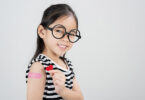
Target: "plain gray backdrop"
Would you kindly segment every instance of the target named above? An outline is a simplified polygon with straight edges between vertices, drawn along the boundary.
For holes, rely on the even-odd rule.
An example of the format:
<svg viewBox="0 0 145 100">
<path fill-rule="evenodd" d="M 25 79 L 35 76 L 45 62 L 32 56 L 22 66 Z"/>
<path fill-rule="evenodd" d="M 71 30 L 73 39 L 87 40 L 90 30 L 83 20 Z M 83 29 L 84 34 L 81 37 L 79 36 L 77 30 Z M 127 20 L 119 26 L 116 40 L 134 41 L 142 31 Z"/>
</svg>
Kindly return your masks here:
<svg viewBox="0 0 145 100">
<path fill-rule="evenodd" d="M 74 44 L 74 47 L 67 53 L 67 57 L 69 57 L 72 61 L 78 82 L 82 90 L 85 100 L 145 100 L 145 0 L 0 0 L 0 79 L 0 100 L 26 100 L 26 93 L 25 72 L 28 64 L 30 60 L 33 55 L 36 48 L 36 37 L 37 27 L 41 20 L 43 12 L 46 8 L 52 4 L 61 3 L 67 3 L 73 8 L 77 15 L 79 20 L 79 28 L 81 32 L 82 38 L 78 43 Z"/>
</svg>

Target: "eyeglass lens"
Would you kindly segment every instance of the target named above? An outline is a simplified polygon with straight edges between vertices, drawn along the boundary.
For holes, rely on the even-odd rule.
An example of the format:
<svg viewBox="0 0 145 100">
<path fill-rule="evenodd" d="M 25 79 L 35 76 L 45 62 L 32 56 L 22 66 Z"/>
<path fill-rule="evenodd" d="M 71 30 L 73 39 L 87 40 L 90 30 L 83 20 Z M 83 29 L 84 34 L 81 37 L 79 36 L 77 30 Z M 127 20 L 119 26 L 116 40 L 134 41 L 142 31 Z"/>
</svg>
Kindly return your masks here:
<svg viewBox="0 0 145 100">
<path fill-rule="evenodd" d="M 58 39 L 63 38 L 66 32 L 66 30 L 64 26 L 60 25 L 56 25 L 55 27 L 54 25 L 52 32 L 54 36 L 54 37 Z M 77 29 L 74 29 L 70 31 L 68 35 L 69 40 L 72 42 L 74 42 L 78 40 L 79 38 L 80 33 L 79 32 Z"/>
</svg>

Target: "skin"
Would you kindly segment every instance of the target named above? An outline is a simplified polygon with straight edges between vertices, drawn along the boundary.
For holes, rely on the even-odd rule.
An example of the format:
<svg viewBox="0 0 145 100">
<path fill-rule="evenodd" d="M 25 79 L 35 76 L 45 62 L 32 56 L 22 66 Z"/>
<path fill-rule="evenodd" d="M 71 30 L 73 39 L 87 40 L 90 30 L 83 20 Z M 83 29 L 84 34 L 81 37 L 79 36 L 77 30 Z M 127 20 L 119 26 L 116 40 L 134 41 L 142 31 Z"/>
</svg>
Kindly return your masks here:
<svg viewBox="0 0 145 100">
<path fill-rule="evenodd" d="M 45 46 L 45 48 L 42 53 L 48 56 L 49 57 L 59 65 L 66 69 L 68 69 L 68 66 L 58 57 L 61 56 L 72 48 L 73 44 L 74 43 L 69 42 L 69 41 L 66 35 L 63 39 L 55 39 L 52 35 L 50 30 L 44 29 L 45 28 L 41 25 L 39 25 L 38 30 L 38 35 L 43 39 Z M 63 100 L 83 100 L 83 96 L 80 88 L 75 77 L 74 77 L 73 81 L 74 81 L 73 85 L 73 89 L 71 90 L 65 87 L 65 81 L 66 79 L 64 73 L 58 70 L 50 70 L 49 72 L 53 79 L 53 82 L 55 87 L 55 91 L 65 99 Z M 27 100 L 42 100 L 43 93 L 45 84 L 45 79 L 46 77 L 45 72 L 42 65 L 38 62 L 34 62 L 31 67 L 30 72 L 40 73 L 43 76 L 39 79 L 36 79 L 28 78 L 28 84 L 27 95 Z M 63 16 L 58 19 L 48 27 L 52 27 L 57 24 L 60 24 L 66 27 L 66 31 L 68 32 L 73 29 L 75 29 L 77 28 L 75 18 L 71 16 Z M 67 46 L 67 48 L 65 50 L 60 48 L 58 45 L 58 44 L 62 44 Z M 39 91 L 37 90 L 38 88 L 39 90 Z"/>
<path fill-rule="evenodd" d="M 62 56 L 63 54 L 71 49 L 73 45 L 73 43 L 69 42 L 69 41 L 66 35 L 65 36 L 64 38 L 60 39 L 56 39 L 52 36 L 51 31 L 46 29 L 46 30 L 44 29 L 42 25 L 41 25 L 38 27 L 38 31 L 39 35 L 43 40 L 45 44 L 45 48 L 43 52 L 45 54 L 52 58 L 53 60 L 59 63 L 59 56 Z M 66 31 L 68 32 L 72 29 L 76 29 L 77 28 L 76 25 L 75 19 L 71 16 L 67 17 L 69 16 L 66 16 L 62 17 L 57 20 L 48 27 L 52 27 L 51 28 L 57 24 L 60 24 L 66 27 Z M 60 50 L 57 45 L 58 44 L 62 44 L 67 46 L 66 50 Z"/>
</svg>

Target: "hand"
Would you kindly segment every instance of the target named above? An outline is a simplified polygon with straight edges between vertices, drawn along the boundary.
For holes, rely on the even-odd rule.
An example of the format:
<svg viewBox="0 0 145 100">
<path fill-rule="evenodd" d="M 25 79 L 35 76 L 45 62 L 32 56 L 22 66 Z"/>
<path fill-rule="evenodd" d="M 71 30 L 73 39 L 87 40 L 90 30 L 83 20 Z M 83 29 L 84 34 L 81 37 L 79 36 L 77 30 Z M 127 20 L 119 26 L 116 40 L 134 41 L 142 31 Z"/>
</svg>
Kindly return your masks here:
<svg viewBox="0 0 145 100">
<path fill-rule="evenodd" d="M 50 70 L 49 72 L 52 77 L 55 88 L 55 92 L 59 94 L 60 96 L 61 94 L 66 87 L 65 86 L 65 82 L 66 78 L 63 72 L 62 72 L 58 70 Z"/>
</svg>

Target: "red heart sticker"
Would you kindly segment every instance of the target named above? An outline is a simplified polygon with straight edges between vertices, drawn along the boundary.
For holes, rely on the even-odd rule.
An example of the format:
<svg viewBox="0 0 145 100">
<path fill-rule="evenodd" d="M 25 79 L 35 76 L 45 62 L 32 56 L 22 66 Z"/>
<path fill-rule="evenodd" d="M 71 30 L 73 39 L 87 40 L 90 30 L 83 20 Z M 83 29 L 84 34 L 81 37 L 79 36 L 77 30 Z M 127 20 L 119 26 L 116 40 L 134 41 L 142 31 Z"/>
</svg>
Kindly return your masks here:
<svg viewBox="0 0 145 100">
<path fill-rule="evenodd" d="M 50 65 L 46 67 L 47 72 L 48 71 L 53 69 L 53 65 Z"/>
</svg>

